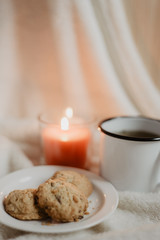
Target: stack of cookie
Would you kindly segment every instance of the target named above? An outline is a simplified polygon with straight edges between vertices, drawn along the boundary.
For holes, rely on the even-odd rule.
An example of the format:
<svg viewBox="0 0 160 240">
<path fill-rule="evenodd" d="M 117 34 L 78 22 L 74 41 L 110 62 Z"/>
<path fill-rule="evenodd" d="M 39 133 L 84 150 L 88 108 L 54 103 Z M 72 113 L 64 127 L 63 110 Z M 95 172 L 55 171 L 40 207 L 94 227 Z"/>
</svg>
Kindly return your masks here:
<svg viewBox="0 0 160 240">
<path fill-rule="evenodd" d="M 36 220 L 50 218 L 57 222 L 68 222 L 77 221 L 82 218 L 83 218 L 87 211 L 88 205 L 88 199 L 87 199 L 92 192 L 93 188 L 91 183 L 86 176 L 73 171 L 67 171 L 65 170 L 56 172 L 53 176 L 43 183 L 36 189 L 15 190 L 9 193 L 9 195 L 5 197 L 4 202 L 4 207 L 6 212 L 15 218 L 22 220 Z"/>
</svg>

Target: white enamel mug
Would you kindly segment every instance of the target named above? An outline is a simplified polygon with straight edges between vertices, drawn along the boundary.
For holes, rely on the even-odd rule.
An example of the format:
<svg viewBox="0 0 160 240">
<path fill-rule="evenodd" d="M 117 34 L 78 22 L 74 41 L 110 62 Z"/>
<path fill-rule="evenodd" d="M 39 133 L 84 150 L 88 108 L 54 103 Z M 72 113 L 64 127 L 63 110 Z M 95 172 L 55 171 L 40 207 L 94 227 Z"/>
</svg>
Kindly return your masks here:
<svg viewBox="0 0 160 240">
<path fill-rule="evenodd" d="M 148 118 L 142 117 L 117 117 L 104 120 L 99 124 L 99 128 L 101 132 L 100 147 L 100 172 L 101 176 L 114 185 L 118 190 L 123 191 L 127 190 L 132 191 L 145 192 L 154 191 L 160 182 L 160 121 Z M 153 136 L 134 136 L 133 132 L 137 131 L 146 132 L 152 133 Z M 130 132 L 129 136 L 124 135 L 124 131 L 126 132 Z"/>
</svg>

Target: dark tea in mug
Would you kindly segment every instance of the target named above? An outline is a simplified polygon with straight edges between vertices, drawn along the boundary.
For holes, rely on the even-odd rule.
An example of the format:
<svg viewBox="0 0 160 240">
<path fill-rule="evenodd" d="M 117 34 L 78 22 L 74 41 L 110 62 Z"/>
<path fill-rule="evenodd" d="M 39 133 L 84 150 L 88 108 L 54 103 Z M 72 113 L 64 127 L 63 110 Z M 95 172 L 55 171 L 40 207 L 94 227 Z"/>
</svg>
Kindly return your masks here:
<svg viewBox="0 0 160 240">
<path fill-rule="evenodd" d="M 156 138 L 160 137 L 159 135 L 151 132 L 138 130 L 128 130 L 130 131 L 126 130 L 128 131 L 122 130 L 124 131 L 117 132 L 118 135 L 131 137 L 140 138 Z"/>
</svg>

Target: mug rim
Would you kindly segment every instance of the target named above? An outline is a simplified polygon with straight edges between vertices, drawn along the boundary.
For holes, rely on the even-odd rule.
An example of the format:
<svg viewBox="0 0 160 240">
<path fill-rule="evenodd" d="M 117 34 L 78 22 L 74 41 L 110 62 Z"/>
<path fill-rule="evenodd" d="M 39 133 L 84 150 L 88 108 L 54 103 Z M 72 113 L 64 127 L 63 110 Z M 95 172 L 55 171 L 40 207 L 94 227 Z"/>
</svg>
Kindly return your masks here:
<svg viewBox="0 0 160 240">
<path fill-rule="evenodd" d="M 160 120 L 147 117 L 141 116 L 119 116 L 115 117 L 107 118 L 101 121 L 98 126 L 98 129 L 105 134 L 113 137 L 116 138 L 127 140 L 134 141 L 146 142 L 151 141 L 160 141 L 160 137 L 145 137 L 147 138 L 141 137 L 136 137 L 126 136 L 115 133 L 114 133 L 110 131 L 105 130 L 102 126 L 103 123 L 106 122 L 111 121 L 115 119 L 141 119 L 157 122 L 160 124 Z"/>
</svg>

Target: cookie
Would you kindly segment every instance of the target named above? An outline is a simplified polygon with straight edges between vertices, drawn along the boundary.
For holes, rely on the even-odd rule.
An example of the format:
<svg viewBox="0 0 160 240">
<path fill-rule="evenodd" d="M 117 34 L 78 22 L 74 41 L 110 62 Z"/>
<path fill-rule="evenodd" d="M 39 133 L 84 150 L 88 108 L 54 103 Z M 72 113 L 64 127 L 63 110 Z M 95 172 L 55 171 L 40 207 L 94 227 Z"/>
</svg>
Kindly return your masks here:
<svg viewBox="0 0 160 240">
<path fill-rule="evenodd" d="M 88 207 L 88 201 L 85 195 L 74 185 L 70 183 L 64 181 L 64 180 L 60 178 L 58 179 L 50 179 L 44 183 L 39 186 L 37 192 L 37 200 L 40 207 L 44 209 L 49 216 L 57 222 L 69 222 L 76 221 L 79 219 L 83 218 L 84 215 Z"/>
<path fill-rule="evenodd" d="M 87 197 L 89 197 L 91 194 L 93 190 L 93 188 L 92 184 L 86 176 L 77 172 L 73 171 L 65 170 L 61 170 L 63 171 L 57 171 L 51 178 L 51 179 L 62 178 L 66 181 L 73 184 L 79 188 L 86 196 Z"/>
<path fill-rule="evenodd" d="M 6 212 L 13 217 L 22 220 L 36 220 L 45 218 L 47 216 L 46 213 L 41 210 L 38 206 L 36 202 L 36 189 L 27 189 L 23 190 L 15 190 L 9 193 L 9 195 L 5 197 L 4 202 L 4 207 Z"/>
</svg>

